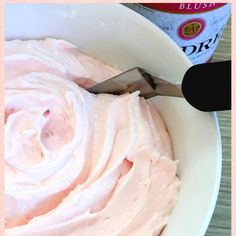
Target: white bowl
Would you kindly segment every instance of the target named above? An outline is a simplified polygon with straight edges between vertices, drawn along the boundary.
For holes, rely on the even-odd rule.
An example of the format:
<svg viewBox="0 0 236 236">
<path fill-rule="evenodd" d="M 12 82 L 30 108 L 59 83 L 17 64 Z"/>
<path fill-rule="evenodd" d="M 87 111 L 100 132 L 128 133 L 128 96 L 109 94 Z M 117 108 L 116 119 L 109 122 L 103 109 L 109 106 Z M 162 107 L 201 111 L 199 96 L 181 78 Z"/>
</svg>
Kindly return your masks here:
<svg viewBox="0 0 236 236">
<path fill-rule="evenodd" d="M 117 66 L 123 70 L 139 65 L 163 76 L 174 82 L 181 81 L 184 73 L 191 64 L 184 54 L 167 35 L 146 19 L 124 6 L 117 4 L 13 4 L 7 4 L 5 10 L 5 31 L 6 39 L 20 38 L 25 39 L 36 39 L 48 37 L 55 37 L 67 40 L 77 45 L 79 50 L 102 60 L 111 65 Z M 173 211 L 163 236 L 204 236 L 215 206 L 219 188 L 221 175 L 221 145 L 219 129 L 215 113 L 204 113 L 192 108 L 183 98 L 157 97 L 151 100 L 159 109 L 165 121 L 172 139 L 175 158 L 179 160 L 178 174 L 182 182 L 178 203 Z"/>
</svg>

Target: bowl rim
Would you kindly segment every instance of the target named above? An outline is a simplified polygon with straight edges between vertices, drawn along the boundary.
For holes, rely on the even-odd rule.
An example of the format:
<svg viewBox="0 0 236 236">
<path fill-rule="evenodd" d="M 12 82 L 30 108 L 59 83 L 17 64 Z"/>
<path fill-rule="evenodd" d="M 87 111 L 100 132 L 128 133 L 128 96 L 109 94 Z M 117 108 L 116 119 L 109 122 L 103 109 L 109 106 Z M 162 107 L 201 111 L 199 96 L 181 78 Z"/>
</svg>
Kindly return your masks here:
<svg viewBox="0 0 236 236">
<path fill-rule="evenodd" d="M 210 224 L 216 205 L 220 189 L 221 180 L 222 168 L 222 144 L 221 137 L 220 128 L 216 112 L 209 112 L 213 121 L 214 127 L 215 125 L 216 134 L 215 139 L 216 137 L 216 144 L 217 152 L 216 150 L 217 156 L 214 158 L 218 159 L 216 161 L 216 169 L 212 193 L 209 206 L 207 212 L 203 221 L 202 227 L 199 230 L 198 236 L 204 236 Z M 140 18 L 141 17 L 143 22 L 151 28 L 154 28 L 151 30 L 159 31 L 163 38 L 165 38 L 171 46 L 175 48 L 176 52 L 177 52 L 181 55 L 184 60 L 184 61 L 189 67 L 193 65 L 193 64 L 190 60 L 179 47 L 169 36 L 156 25 L 152 22 L 140 14 L 131 9 L 124 5 L 118 3 L 119 7 L 126 8 L 129 12 L 129 13 L 134 15 L 138 18 Z"/>
<path fill-rule="evenodd" d="M 222 144 L 220 128 L 219 123 L 216 112 L 211 112 L 214 125 L 215 125 L 216 135 L 217 152 L 216 151 L 217 155 L 215 158 L 217 159 L 216 164 L 216 170 L 214 188 L 213 186 L 211 201 L 209 205 L 207 213 L 205 216 L 204 224 L 202 226 L 199 233 L 199 236 L 204 236 L 210 224 L 210 222 L 214 213 L 214 209 L 215 210 L 218 197 L 220 190 L 221 181 L 222 167 Z"/>
<path fill-rule="evenodd" d="M 212 115 L 212 119 L 215 127 L 216 133 L 216 140 L 217 154 L 215 181 L 212 193 L 211 201 L 209 206 L 208 211 L 205 217 L 204 223 L 201 228 L 199 232 L 199 236 L 203 236 L 207 230 L 214 212 L 220 188 L 221 181 L 222 165 L 222 144 L 221 137 L 220 128 L 216 112 L 210 112 Z M 156 25 L 152 22 L 140 14 L 129 8 L 124 5 L 119 4 L 119 6 L 127 9 L 130 13 L 131 14 L 138 16 L 137 18 L 143 18 L 142 22 L 143 21 L 148 25 L 153 28 L 153 30 L 159 31 L 173 47 L 175 47 L 179 54 L 181 54 L 184 59 L 185 59 L 185 63 L 190 66 L 194 65 L 193 64 L 190 60 L 183 52 L 175 42 L 163 31 Z"/>
<path fill-rule="evenodd" d="M 220 189 L 221 180 L 222 168 L 222 144 L 221 137 L 220 128 L 216 112 L 210 112 L 212 116 L 213 123 L 215 127 L 216 133 L 216 144 L 217 152 L 216 150 L 217 155 L 215 158 L 217 159 L 216 164 L 216 168 L 215 181 L 213 187 L 211 199 L 208 209 L 207 213 L 205 216 L 204 222 L 198 233 L 199 236 L 204 236 L 207 230 L 214 212 Z M 193 64 L 190 60 L 183 52 L 175 42 L 163 31 L 156 25 L 152 22 L 140 14 L 123 5 L 119 4 L 119 6 L 120 6 L 127 9 L 130 13 L 139 16 L 136 18 L 138 18 L 142 17 L 144 22 L 155 30 L 160 32 L 168 41 L 168 43 L 172 44 L 172 47 L 175 47 L 177 52 L 186 60 L 184 61 L 188 66 L 192 66 Z"/>
</svg>

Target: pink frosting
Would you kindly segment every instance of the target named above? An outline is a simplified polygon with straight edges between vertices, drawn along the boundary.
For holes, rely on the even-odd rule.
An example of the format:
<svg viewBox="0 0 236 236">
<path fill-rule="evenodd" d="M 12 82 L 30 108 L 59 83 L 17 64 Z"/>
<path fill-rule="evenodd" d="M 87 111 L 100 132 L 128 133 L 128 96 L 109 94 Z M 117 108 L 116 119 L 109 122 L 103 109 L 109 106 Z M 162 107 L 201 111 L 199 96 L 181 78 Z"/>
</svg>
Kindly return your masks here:
<svg viewBox="0 0 236 236">
<path fill-rule="evenodd" d="M 100 82 L 120 73 L 120 70 L 114 68 L 104 64 L 100 61 L 81 53 L 77 51 L 75 46 L 63 40 L 57 40 L 49 38 L 45 40 L 26 40 L 28 41 L 17 40 L 7 41 L 5 44 L 5 61 L 6 75 L 8 79 L 13 78 L 32 72 L 45 72 L 50 73 L 72 80 L 84 88 L 89 87 L 97 82 Z"/>
<path fill-rule="evenodd" d="M 176 202 L 180 183 L 176 175 L 176 163 L 173 159 L 170 138 L 163 122 L 156 108 L 149 102 L 139 97 L 139 92 L 119 96 L 102 94 L 98 95 L 91 94 L 76 84 L 77 83 L 84 87 L 117 74 L 119 71 L 76 51 L 74 46 L 62 40 L 48 39 L 40 41 L 24 41 L 16 40 L 6 42 L 6 76 L 5 125 L 5 196 L 6 236 L 95 236 L 144 236 L 159 235 L 164 226 L 168 223 L 168 217 Z"/>
</svg>

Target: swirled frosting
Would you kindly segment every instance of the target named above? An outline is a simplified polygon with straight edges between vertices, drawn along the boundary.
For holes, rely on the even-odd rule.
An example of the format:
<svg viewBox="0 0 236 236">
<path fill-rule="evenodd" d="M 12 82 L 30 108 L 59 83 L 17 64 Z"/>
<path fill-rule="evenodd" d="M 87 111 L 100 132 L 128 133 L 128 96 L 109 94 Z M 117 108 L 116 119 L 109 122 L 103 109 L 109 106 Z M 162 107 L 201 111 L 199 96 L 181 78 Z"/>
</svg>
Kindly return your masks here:
<svg viewBox="0 0 236 236">
<path fill-rule="evenodd" d="M 176 202 L 179 185 L 179 181 L 176 175 L 176 163 L 173 159 L 170 138 L 162 119 L 154 106 L 149 102 L 139 97 L 139 92 L 119 96 L 103 94 L 97 95 L 91 94 L 84 89 L 97 81 L 102 81 L 120 72 L 96 60 L 78 52 L 74 46 L 62 40 L 47 39 L 26 41 L 16 40 L 5 42 L 5 53 L 6 75 L 5 120 L 5 201 L 6 236 L 13 236 L 115 236 L 145 236 L 159 235 L 164 226 L 168 223 L 168 217 Z"/>
</svg>

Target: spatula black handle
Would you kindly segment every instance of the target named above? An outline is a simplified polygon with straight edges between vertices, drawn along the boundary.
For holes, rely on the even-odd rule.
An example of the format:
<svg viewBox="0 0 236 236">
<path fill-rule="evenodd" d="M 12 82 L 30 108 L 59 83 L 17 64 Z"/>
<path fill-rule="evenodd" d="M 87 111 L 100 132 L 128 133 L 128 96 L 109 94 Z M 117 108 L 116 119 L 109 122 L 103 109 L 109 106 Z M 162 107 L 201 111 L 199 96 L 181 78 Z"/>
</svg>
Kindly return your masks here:
<svg viewBox="0 0 236 236">
<path fill-rule="evenodd" d="M 182 82 L 182 91 L 185 98 L 191 105 L 198 109 L 202 111 L 210 111 L 231 110 L 231 60 L 227 61 L 217 62 L 202 64 L 195 65 L 189 68 L 185 74 L 184 78 Z"/>
</svg>

